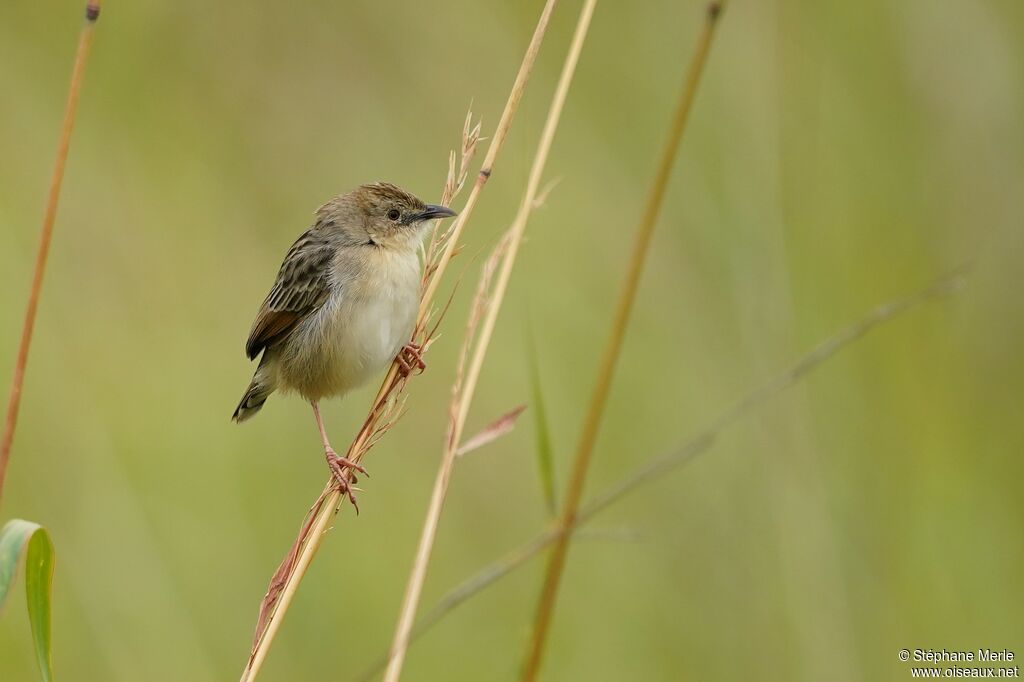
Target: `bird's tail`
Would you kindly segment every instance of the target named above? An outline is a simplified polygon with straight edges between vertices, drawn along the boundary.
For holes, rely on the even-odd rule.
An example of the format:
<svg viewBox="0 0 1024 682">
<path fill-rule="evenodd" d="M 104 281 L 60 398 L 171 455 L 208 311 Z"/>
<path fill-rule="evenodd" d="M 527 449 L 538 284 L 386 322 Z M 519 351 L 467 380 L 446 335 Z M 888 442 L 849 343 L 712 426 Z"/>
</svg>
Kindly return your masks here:
<svg viewBox="0 0 1024 682">
<path fill-rule="evenodd" d="M 274 373 L 268 365 L 268 358 L 265 354 L 249 385 L 234 412 L 232 416 L 233 421 L 240 423 L 248 419 L 257 413 L 269 397 L 277 388 Z"/>
</svg>

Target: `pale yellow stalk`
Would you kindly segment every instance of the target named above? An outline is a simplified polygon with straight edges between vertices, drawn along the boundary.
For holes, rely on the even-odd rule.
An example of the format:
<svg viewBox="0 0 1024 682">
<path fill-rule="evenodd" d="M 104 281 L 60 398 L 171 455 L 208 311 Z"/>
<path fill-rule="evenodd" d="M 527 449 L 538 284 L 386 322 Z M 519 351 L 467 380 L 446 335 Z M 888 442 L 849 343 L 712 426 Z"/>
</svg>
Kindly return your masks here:
<svg viewBox="0 0 1024 682">
<path fill-rule="evenodd" d="M 471 342 L 476 327 L 478 306 L 483 306 L 486 312 L 464 383 L 458 380 L 452 398 L 452 419 L 443 451 L 414 564 L 408 581 L 383 682 L 398 682 L 409 643 L 409 636 L 414 622 L 455 460 L 482 366 L 530 214 L 537 200 L 540 182 L 596 4 L 596 0 L 586 0 L 581 10 L 574 35 L 550 107 L 519 210 L 508 233 L 493 255 L 502 258 L 501 270 L 492 293 L 488 296 L 488 284 L 493 267 L 485 266 L 466 337 L 466 349 Z"/>
<path fill-rule="evenodd" d="M 639 282 L 654 229 L 682 135 L 684 131 L 719 17 L 725 0 L 715 0 L 707 6 L 706 19 L 681 88 L 680 97 L 643 213 L 640 219 L 628 268 L 614 313 L 609 336 L 603 355 L 574 457 L 571 473 L 562 507 L 557 520 L 558 535 L 551 553 L 539 599 L 530 640 L 524 662 L 522 676 L 523 682 L 535 682 L 539 673 L 555 602 L 592 455 Z"/>
</svg>

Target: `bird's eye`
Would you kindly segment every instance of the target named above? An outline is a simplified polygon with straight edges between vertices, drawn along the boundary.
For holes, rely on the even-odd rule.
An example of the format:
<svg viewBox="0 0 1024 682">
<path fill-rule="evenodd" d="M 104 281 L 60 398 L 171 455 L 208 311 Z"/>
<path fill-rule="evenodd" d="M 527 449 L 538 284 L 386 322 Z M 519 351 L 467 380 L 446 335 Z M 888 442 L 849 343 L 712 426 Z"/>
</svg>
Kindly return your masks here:
<svg viewBox="0 0 1024 682">
<path fill-rule="evenodd" d="M 397 221 L 401 215 L 399 209 L 391 208 L 387 213 L 387 218 L 392 221 Z"/>
</svg>

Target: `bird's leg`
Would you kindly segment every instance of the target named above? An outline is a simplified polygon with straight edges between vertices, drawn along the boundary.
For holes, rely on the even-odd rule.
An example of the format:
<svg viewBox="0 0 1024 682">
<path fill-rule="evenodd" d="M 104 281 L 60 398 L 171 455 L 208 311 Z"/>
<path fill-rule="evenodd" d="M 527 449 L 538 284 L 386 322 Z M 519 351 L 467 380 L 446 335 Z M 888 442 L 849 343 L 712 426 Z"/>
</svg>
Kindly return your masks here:
<svg viewBox="0 0 1024 682">
<path fill-rule="evenodd" d="M 421 373 L 425 370 L 426 366 L 421 354 L 422 346 L 413 342 L 409 342 L 401 349 L 396 358 L 399 364 L 399 371 L 404 376 L 408 376 L 416 370 Z"/>
<path fill-rule="evenodd" d="M 359 510 L 352 484 L 356 483 L 356 477 L 346 469 L 353 469 L 367 476 L 367 470 L 359 464 L 337 454 L 330 445 L 317 402 L 311 402 L 324 448 L 327 464 L 338 487 L 343 496 L 348 496 L 358 515 Z"/>
</svg>

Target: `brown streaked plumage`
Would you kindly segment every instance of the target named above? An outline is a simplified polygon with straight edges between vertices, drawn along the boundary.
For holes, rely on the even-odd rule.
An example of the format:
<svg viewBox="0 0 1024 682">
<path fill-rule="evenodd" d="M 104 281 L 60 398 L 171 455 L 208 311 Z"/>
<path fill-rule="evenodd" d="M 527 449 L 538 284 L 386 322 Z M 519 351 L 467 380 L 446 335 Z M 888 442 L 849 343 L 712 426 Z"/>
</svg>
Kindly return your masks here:
<svg viewBox="0 0 1024 682">
<path fill-rule="evenodd" d="M 344 394 L 387 366 L 401 351 L 410 353 L 414 362 L 420 362 L 415 348 L 407 347 L 417 311 L 420 279 L 419 245 L 431 220 L 456 215 L 449 208 L 426 204 L 401 188 L 385 183 L 366 184 L 333 199 L 317 210 L 315 224 L 294 243 L 286 255 L 273 286 L 259 310 L 246 343 L 246 353 L 251 360 L 263 353 L 254 377 L 231 418 L 240 423 L 257 413 L 275 390 L 296 391 L 312 404 L 330 468 L 341 487 L 351 494 L 342 470 L 346 467 L 362 468 L 337 455 L 329 444 L 318 407 L 320 399 Z"/>
</svg>

